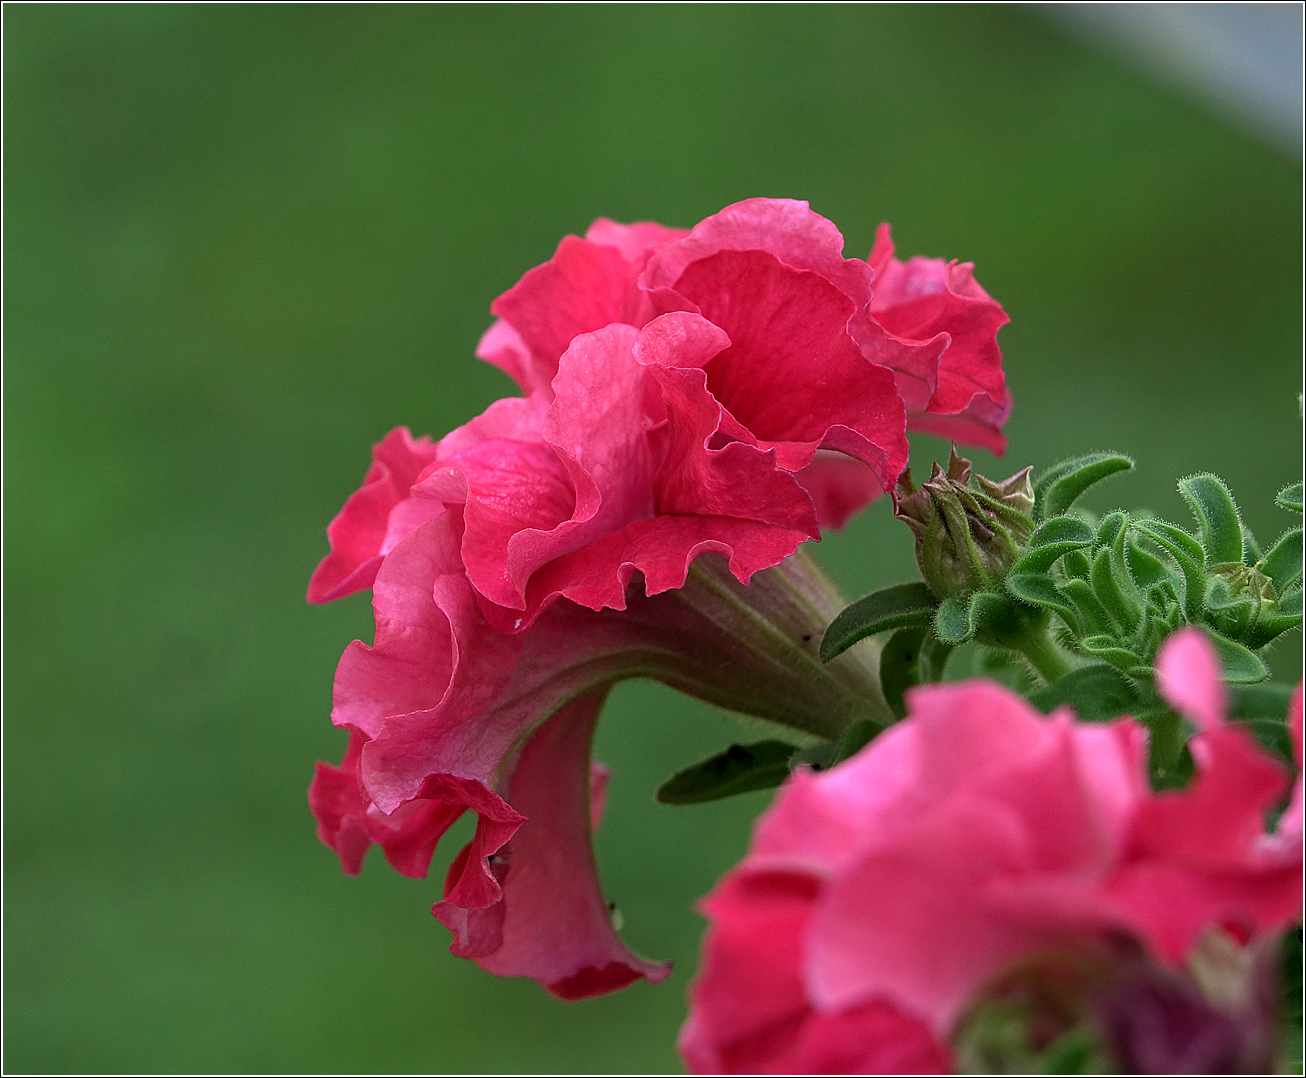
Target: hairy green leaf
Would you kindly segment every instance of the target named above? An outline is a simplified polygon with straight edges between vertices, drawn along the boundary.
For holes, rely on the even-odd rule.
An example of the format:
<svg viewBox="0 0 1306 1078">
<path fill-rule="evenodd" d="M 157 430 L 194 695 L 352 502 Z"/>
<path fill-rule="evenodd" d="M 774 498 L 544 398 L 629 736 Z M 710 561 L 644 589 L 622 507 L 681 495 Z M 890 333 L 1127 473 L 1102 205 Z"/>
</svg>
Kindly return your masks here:
<svg viewBox="0 0 1306 1078">
<path fill-rule="evenodd" d="M 827 662 L 864 638 L 879 632 L 911 625 L 927 625 L 934 615 L 938 601 L 923 582 L 916 581 L 892 586 L 872 593 L 853 603 L 837 615 L 825 632 L 820 648 L 820 659 Z"/>
<path fill-rule="evenodd" d="M 655 798 L 663 804 L 678 805 L 700 804 L 758 790 L 769 789 L 779 785 L 789 774 L 791 758 L 795 751 L 794 746 L 777 740 L 765 740 L 746 745 L 733 744 L 726 750 L 683 769 L 661 784 Z"/>
<path fill-rule="evenodd" d="M 1263 570 L 1273 583 L 1276 593 L 1281 596 L 1287 591 L 1289 587 L 1302 577 L 1303 569 L 1303 529 L 1299 527 L 1291 530 L 1284 534 L 1264 557 Z"/>
<path fill-rule="evenodd" d="M 1241 562 L 1243 557 L 1243 543 L 1241 518 L 1231 493 L 1220 477 L 1205 473 L 1188 477 L 1178 482 L 1179 491 L 1188 502 L 1198 522 L 1208 563 Z"/>
<path fill-rule="evenodd" d="M 1064 514 L 1089 487 L 1113 474 L 1133 468 L 1133 461 L 1125 455 L 1110 453 L 1091 453 L 1053 466 L 1036 481 L 1034 516 L 1036 522 Z"/>
<path fill-rule="evenodd" d="M 1283 508 L 1299 513 L 1303 513 L 1303 484 L 1299 482 L 1285 487 L 1276 495 L 1276 504 Z"/>
<path fill-rule="evenodd" d="M 1107 720 L 1131 711 L 1138 704 L 1138 697 L 1133 685 L 1110 665 L 1092 664 L 1075 670 L 1047 686 L 1030 695 L 1030 702 L 1045 714 L 1062 705 L 1072 706 L 1080 720 L 1094 722 Z"/>
</svg>

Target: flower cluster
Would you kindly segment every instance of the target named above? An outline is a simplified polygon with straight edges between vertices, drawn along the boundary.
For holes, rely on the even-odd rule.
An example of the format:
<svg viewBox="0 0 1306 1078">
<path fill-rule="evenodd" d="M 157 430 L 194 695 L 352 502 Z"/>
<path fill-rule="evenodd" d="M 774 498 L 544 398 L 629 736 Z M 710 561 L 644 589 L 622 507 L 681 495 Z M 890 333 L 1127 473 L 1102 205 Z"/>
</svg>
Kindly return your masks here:
<svg viewBox="0 0 1306 1078">
<path fill-rule="evenodd" d="M 821 631 L 842 604 L 795 551 L 893 486 L 907 459 L 907 430 L 923 430 L 999 450 L 1009 405 L 995 333 L 1007 318 L 964 265 L 923 258 L 898 261 L 884 226 L 868 260 L 844 257 L 840 232 L 800 201 L 754 199 L 726 208 L 689 231 L 600 220 L 498 299 L 477 355 L 509 373 L 522 390 L 436 442 L 397 429 L 380 442 L 365 481 L 328 529 L 332 550 L 313 575 L 308 598 L 320 602 L 372 587 L 377 628 L 374 645 L 350 644 L 336 674 L 333 721 L 351 733 L 341 765 L 320 765 L 309 795 L 322 837 L 355 873 L 370 845 L 379 844 L 398 871 L 423 876 L 443 832 L 469 808 L 479 817 L 473 841 L 454 859 L 435 915 L 455 933 L 454 950 L 496 973 L 531 976 L 565 999 L 591 995 L 668 972 L 625 949 L 610 922 L 594 867 L 589 835 L 601 812 L 605 772 L 590 761 L 590 742 L 606 691 L 621 677 L 651 676 L 717 703 L 830 737 L 860 717 L 889 721 L 876 676 L 850 655 L 824 668 L 816 655 Z"/>
<path fill-rule="evenodd" d="M 1045 718 L 1000 685 L 977 681 L 911 690 L 908 716 L 853 758 L 825 773 L 795 772 L 759 823 L 748 856 L 704 902 L 711 923 L 680 1046 L 692 1071 L 731 1073 L 928 1073 L 985 1068 L 985 1038 L 997 1016 L 1029 1042 L 1030 1058 L 1060 1037 L 1085 1029 L 1111 1066 L 1138 1073 L 1254 1073 L 1268 1068 L 1274 1048 L 1262 977 L 1268 941 L 1300 914 L 1302 875 L 1302 780 L 1272 832 L 1265 829 L 1265 813 L 1282 804 L 1289 785 L 1283 767 L 1226 717 L 1219 662 L 1200 630 L 1189 628 L 1172 635 L 1158 657 L 1158 691 L 1198 729 L 1190 745 L 1198 773 L 1186 790 L 1153 793 L 1147 783 L 1146 730 L 1132 719 L 1082 725 L 1064 708 Z M 1301 766 L 1302 697 L 1298 686 L 1290 721 L 1299 771 Z"/>
</svg>

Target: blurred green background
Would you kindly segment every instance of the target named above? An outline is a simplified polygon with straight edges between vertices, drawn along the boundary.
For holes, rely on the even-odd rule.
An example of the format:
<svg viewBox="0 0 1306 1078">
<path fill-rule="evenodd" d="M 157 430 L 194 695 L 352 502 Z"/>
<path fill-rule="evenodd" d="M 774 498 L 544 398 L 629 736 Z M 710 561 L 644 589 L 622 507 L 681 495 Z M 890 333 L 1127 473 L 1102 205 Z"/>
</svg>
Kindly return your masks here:
<svg viewBox="0 0 1306 1078">
<path fill-rule="evenodd" d="M 5 287 L 5 1068 L 10 1071 L 650 1072 L 678 1069 L 673 1046 L 702 923 L 690 906 L 742 852 L 763 794 L 694 811 L 653 805 L 653 786 L 678 766 L 726 743 L 734 729 L 721 715 L 653 684 L 620 687 L 600 727 L 598 755 L 615 768 L 608 819 L 596 842 L 604 880 L 636 949 L 678 962 L 670 981 L 570 1006 L 447 955 L 447 933 L 428 913 L 457 837 L 440 850 L 430 881 L 402 880 L 373 853 L 360 879 L 348 879 L 316 839 L 304 796 L 315 758 L 338 759 L 346 740 L 328 722 L 333 668 L 347 641 L 372 633 L 367 596 L 313 609 L 302 598 L 329 520 L 364 473 L 370 444 L 399 423 L 438 436 L 512 390 L 503 375 L 471 358 L 492 298 L 598 215 L 685 225 L 754 194 L 808 198 L 865 255 L 878 220 L 892 220 L 900 252 L 967 258 L 1014 319 L 1001 335 L 1015 406 L 1006 461 L 976 456 L 989 475 L 1099 447 L 1135 453 L 1141 467 L 1095 492 L 1092 507 L 1141 506 L 1186 523 L 1174 480 L 1199 468 L 1223 474 L 1263 539 L 1289 525 L 1271 496 L 1300 473 L 1301 166 L 1027 10 L 995 6 L 335 7 L 27 5 L 4 9 Z M 911 542 L 881 502 L 817 551 L 850 596 L 909 575 Z M 1293 633 L 1274 658 L 1279 676 L 1298 677 L 1300 636 Z M 918 439 L 918 467 L 941 447 Z"/>
</svg>

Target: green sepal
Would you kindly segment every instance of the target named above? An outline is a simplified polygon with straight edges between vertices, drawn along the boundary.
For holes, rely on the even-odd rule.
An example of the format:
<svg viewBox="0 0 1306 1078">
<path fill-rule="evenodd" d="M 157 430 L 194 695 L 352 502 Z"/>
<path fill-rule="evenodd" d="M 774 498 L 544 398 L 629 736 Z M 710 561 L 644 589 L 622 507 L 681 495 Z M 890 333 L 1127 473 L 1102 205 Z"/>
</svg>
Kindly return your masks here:
<svg viewBox="0 0 1306 1078">
<path fill-rule="evenodd" d="M 886 700 L 896 718 L 903 718 L 906 712 L 904 694 L 907 689 L 919 684 L 941 680 L 944 667 L 953 647 L 937 639 L 927 626 L 909 626 L 896 631 L 885 644 L 880 657 L 880 670 L 881 686 Z"/>
<path fill-rule="evenodd" d="M 1302 514 L 1304 509 L 1303 500 L 1303 485 L 1301 481 L 1287 486 L 1278 492 L 1275 499 L 1276 504 L 1282 508 Z"/>
<path fill-rule="evenodd" d="M 819 653 L 822 661 L 827 662 L 864 638 L 879 632 L 911 625 L 928 625 L 934 615 L 939 602 L 923 582 L 915 581 L 878 590 L 853 603 L 838 614 L 827 629 L 822 640 Z"/>
<path fill-rule="evenodd" d="M 1113 474 L 1133 468 L 1133 461 L 1124 455 L 1109 453 L 1092 453 L 1056 464 L 1035 482 L 1033 519 L 1036 523 L 1064 514 L 1089 487 Z"/>
<path fill-rule="evenodd" d="M 1138 696 L 1132 685 L 1111 665 L 1093 664 L 1075 670 L 1029 696 L 1030 703 L 1046 714 L 1063 705 L 1072 706 L 1081 721 L 1100 722 L 1119 716 L 1134 709 L 1138 702 Z"/>
<path fill-rule="evenodd" d="M 1080 646 L 1088 653 L 1102 659 L 1113 666 L 1127 671 L 1139 665 L 1139 656 L 1124 647 L 1112 636 L 1103 634 L 1086 637 L 1080 640 Z"/>
<path fill-rule="evenodd" d="M 1237 684 L 1249 684 L 1263 681 L 1269 677 L 1269 670 L 1259 656 L 1248 648 L 1207 626 L 1206 631 L 1218 654 L 1226 681 Z"/>
<path fill-rule="evenodd" d="M 1207 473 L 1191 476 L 1180 481 L 1177 488 L 1188 502 L 1199 524 L 1203 546 L 1208 563 L 1241 562 L 1243 558 L 1243 542 L 1241 518 L 1231 493 L 1220 478 L 1212 474 Z"/>
<path fill-rule="evenodd" d="M 1205 557 L 1201 544 L 1185 531 L 1164 521 L 1148 519 L 1135 522 L 1136 529 L 1167 551 L 1176 562 L 1184 578 L 1184 610 L 1189 621 L 1196 620 L 1201 611 L 1206 592 Z"/>
<path fill-rule="evenodd" d="M 1062 618 L 1070 629 L 1078 636 L 1082 633 L 1082 624 L 1077 610 L 1048 577 L 1035 573 L 1013 573 L 1007 577 L 1004 583 L 1007 590 L 1013 597 L 1028 604 L 1052 610 Z"/>
<path fill-rule="evenodd" d="M 1302 577 L 1303 569 L 1303 529 L 1299 527 L 1291 530 L 1284 534 L 1264 557 L 1262 570 L 1270 579 L 1278 595 L 1282 596 L 1290 586 Z"/>
<path fill-rule="evenodd" d="M 764 740 L 747 745 L 732 744 L 728 749 L 696 763 L 678 772 L 659 786 L 656 793 L 656 800 L 662 804 L 685 805 L 705 803 L 745 793 L 774 788 L 788 776 L 795 746 L 776 740 Z"/>
</svg>

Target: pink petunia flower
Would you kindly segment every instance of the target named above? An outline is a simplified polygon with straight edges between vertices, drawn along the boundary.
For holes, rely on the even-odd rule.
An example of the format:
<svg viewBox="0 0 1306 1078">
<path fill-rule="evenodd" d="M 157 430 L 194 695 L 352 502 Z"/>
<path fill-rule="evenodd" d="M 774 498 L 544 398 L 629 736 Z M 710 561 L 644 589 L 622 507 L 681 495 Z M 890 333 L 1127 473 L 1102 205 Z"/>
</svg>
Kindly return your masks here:
<svg viewBox="0 0 1306 1078">
<path fill-rule="evenodd" d="M 650 676 L 720 705 L 831 737 L 863 715 L 889 720 L 868 647 L 826 666 L 817 657 L 821 633 L 843 602 L 797 549 L 892 485 L 905 463 L 907 413 L 890 360 L 948 369 L 1001 363 L 995 345 L 978 360 L 971 317 L 939 313 L 922 343 L 903 330 L 889 349 L 869 310 L 873 272 L 864 261 L 842 258 L 842 236 L 803 202 L 757 199 L 730 207 L 687 232 L 648 223 L 625 226 L 601 219 L 499 298 L 477 354 L 511 374 L 527 396 L 505 399 L 437 442 L 397 429 L 378 445 L 367 478 L 330 526 L 331 552 L 312 576 L 308 599 L 322 602 L 372 586 L 377 626 L 375 645 L 351 644 L 337 672 L 333 721 L 352 732 L 341 766 L 320 765 L 310 795 L 321 835 L 353 873 L 373 842 L 406 874 L 424 876 L 440 836 L 465 809 L 478 813 L 477 836 L 453 864 L 436 914 L 455 934 L 454 950 L 496 973 L 533 976 L 562 997 L 589 995 L 667 971 L 626 951 L 611 927 L 590 852 L 591 736 L 606 689 L 624 677 Z"/>
<path fill-rule="evenodd" d="M 710 924 L 679 1047 L 693 1072 L 941 1072 L 950 1068 L 958 1034 L 987 997 L 1031 962 L 1066 954 L 1080 967 L 1099 967 L 1094 987 L 1109 1039 L 1133 1063 L 1157 1059 L 1156 1038 L 1139 1025 L 1153 1011 L 1207 1030 L 1197 1062 L 1265 1052 L 1265 1045 L 1196 993 L 1178 973 L 1219 940 L 1267 940 L 1298 916 L 1301 898 L 1301 842 L 1290 821 L 1267 837 L 1263 817 L 1287 792 L 1285 771 L 1240 729 L 1225 723 L 1214 652 L 1196 630 L 1173 638 L 1158 656 L 1160 691 L 1199 723 L 1196 777 L 1186 790 L 1153 793 L 1147 785 L 1145 729 L 1128 717 L 1103 725 L 1079 724 L 1063 709 L 1045 718 L 1001 686 L 977 680 L 910 691 L 908 716 L 850 760 L 824 773 L 796 772 L 758 823 L 750 852 L 702 904 Z"/>
</svg>

